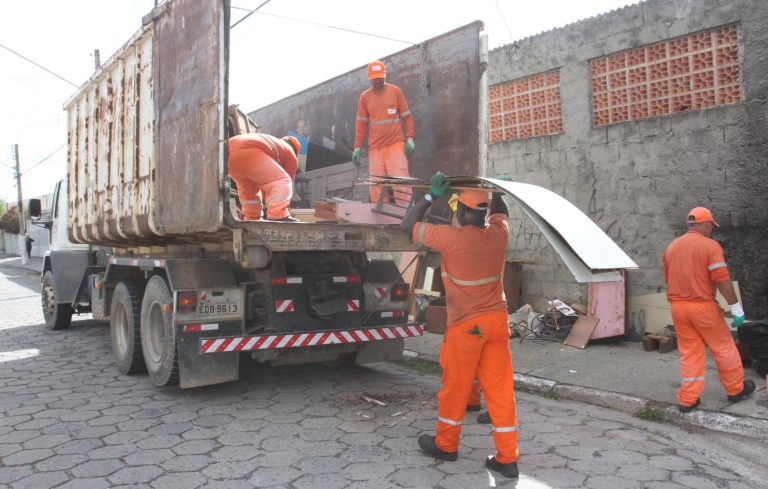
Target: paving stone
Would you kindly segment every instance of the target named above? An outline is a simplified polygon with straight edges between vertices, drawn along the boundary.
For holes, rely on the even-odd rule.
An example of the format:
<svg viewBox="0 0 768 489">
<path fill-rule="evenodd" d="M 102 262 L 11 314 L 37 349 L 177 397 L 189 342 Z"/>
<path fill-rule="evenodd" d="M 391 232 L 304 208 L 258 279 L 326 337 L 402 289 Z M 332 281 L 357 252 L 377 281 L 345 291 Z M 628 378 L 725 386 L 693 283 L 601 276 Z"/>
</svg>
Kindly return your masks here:
<svg viewBox="0 0 768 489">
<path fill-rule="evenodd" d="M 66 454 L 87 453 L 104 445 L 100 439 L 92 438 L 87 439 L 80 439 L 71 441 L 58 446 L 54 448 L 55 452 L 59 454 Z"/>
<path fill-rule="evenodd" d="M 135 452 L 125 457 L 124 458 L 125 463 L 129 465 L 144 465 L 159 464 L 175 456 L 175 454 L 169 449 L 152 449 L 148 450 L 143 450 Z"/>
<path fill-rule="evenodd" d="M 70 437 L 67 435 L 42 435 L 23 443 L 22 446 L 26 449 L 52 448 L 70 441 Z"/>
<path fill-rule="evenodd" d="M 166 470 L 175 472 L 177 471 L 181 472 L 188 471 L 199 471 L 211 463 L 211 459 L 206 455 L 186 455 L 180 456 L 173 457 L 159 464 Z"/>
<path fill-rule="evenodd" d="M 532 471 L 531 475 L 536 479 L 554 487 L 582 487 L 586 477 L 584 475 L 569 469 L 549 468 Z"/>
<path fill-rule="evenodd" d="M 106 460 L 93 460 L 86 462 L 71 469 L 71 472 L 78 477 L 100 477 L 109 475 L 126 466 L 121 460 L 112 459 Z"/>
<path fill-rule="evenodd" d="M 238 479 L 251 473 L 254 469 L 254 467 L 247 463 L 235 462 L 228 461 L 230 462 L 213 462 L 203 469 L 202 472 L 206 477 L 214 479 Z"/>
<path fill-rule="evenodd" d="M 390 475 L 388 479 L 404 487 L 434 487 L 442 480 L 443 476 L 439 470 L 429 466 L 399 469 Z"/>
<path fill-rule="evenodd" d="M 292 467 L 269 467 L 267 468 L 260 468 L 254 471 L 247 484 L 248 487 L 264 487 L 282 484 L 287 484 L 297 479 L 302 475 L 299 471 Z"/>
<path fill-rule="evenodd" d="M 54 487 L 68 480 L 69 476 L 63 471 L 55 471 L 51 472 L 43 472 L 30 475 L 22 479 L 15 481 L 12 485 L 14 489 L 37 489 Z"/>
<path fill-rule="evenodd" d="M 349 480 L 356 481 L 382 481 L 388 476 L 396 470 L 396 468 L 388 464 L 370 463 L 350 463 L 342 471 Z"/>
<path fill-rule="evenodd" d="M 163 475 L 152 481 L 151 486 L 156 489 L 194 489 L 202 485 L 206 482 L 206 478 L 195 472 L 178 472 L 174 473 Z M 256 486 L 248 486 L 251 487 L 258 487 Z"/>
<path fill-rule="evenodd" d="M 28 450 L 24 450 L 18 451 L 8 456 L 4 457 L 2 461 L 4 465 L 11 466 L 34 464 L 34 463 L 48 458 L 54 455 L 53 449 L 30 449 Z"/>
<path fill-rule="evenodd" d="M 140 467 L 127 467 L 119 470 L 108 477 L 108 480 L 114 484 L 124 484 L 147 483 L 160 476 L 163 472 L 161 468 L 156 466 L 144 466 Z"/>
<path fill-rule="evenodd" d="M 644 481 L 648 481 L 657 480 L 661 481 L 669 479 L 669 470 L 651 466 L 647 464 L 630 465 L 621 467 L 618 471 L 616 475 L 627 480 Z"/>
<path fill-rule="evenodd" d="M 83 454 L 66 454 L 64 455 L 55 455 L 49 458 L 35 464 L 34 465 L 35 470 L 41 472 L 46 471 L 67 470 L 72 468 L 87 461 L 89 459 Z"/>
<path fill-rule="evenodd" d="M 252 446 L 225 446 L 213 450 L 210 455 L 215 461 L 243 461 L 250 460 L 264 453 L 259 448 Z"/>
<path fill-rule="evenodd" d="M 109 488 L 112 486 L 106 478 L 79 478 L 75 480 L 71 480 L 64 484 L 55 488 L 57 489 L 102 489 Z"/>
<path fill-rule="evenodd" d="M 684 486 L 693 489 L 717 489 L 723 486 L 713 481 L 700 475 L 681 474 L 677 473 L 672 475 L 671 480 Z"/>
<path fill-rule="evenodd" d="M 653 456 L 649 457 L 649 465 L 655 466 L 674 471 L 688 471 L 693 469 L 694 465 L 691 461 L 675 455 L 665 455 L 663 456 Z"/>
<path fill-rule="evenodd" d="M 28 465 L 23 466 L 19 466 L 9 467 L 0 465 L 0 483 L 10 483 L 28 476 L 33 473 L 32 467 Z"/>
<path fill-rule="evenodd" d="M 642 483 L 629 479 L 625 479 L 620 477 L 614 476 L 600 475 L 602 476 L 592 476 L 587 479 L 585 487 L 591 489 L 614 489 L 618 488 L 627 489 L 639 489 L 644 487 Z"/>
<path fill-rule="evenodd" d="M 133 445 L 124 444 L 122 445 L 114 445 L 102 447 L 91 450 L 88 454 L 91 459 L 115 459 L 124 457 L 138 450 L 138 448 Z"/>
</svg>

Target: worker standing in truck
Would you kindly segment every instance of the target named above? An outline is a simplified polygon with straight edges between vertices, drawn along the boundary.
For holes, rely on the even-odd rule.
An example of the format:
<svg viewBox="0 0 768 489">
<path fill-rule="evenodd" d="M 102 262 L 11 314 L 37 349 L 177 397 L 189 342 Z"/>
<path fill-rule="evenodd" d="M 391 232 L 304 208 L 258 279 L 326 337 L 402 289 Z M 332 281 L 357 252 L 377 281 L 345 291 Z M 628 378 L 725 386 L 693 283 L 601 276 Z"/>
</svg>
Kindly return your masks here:
<svg viewBox="0 0 768 489">
<path fill-rule="evenodd" d="M 261 220 L 263 215 L 263 208 L 266 208 L 266 219 L 277 221 L 298 221 L 291 217 L 288 210 L 293 194 L 293 184 L 298 165 L 298 155 L 302 146 L 296 137 L 288 136 L 281 139 L 267 134 L 255 133 L 248 133 L 235 136 L 229 139 L 229 153 L 228 166 L 229 176 L 236 182 L 245 220 Z"/>
<path fill-rule="evenodd" d="M 689 211 L 686 222 L 688 229 L 686 233 L 672 241 L 663 254 L 663 273 L 668 286 L 667 293 L 676 334 L 679 354 L 680 387 L 677 394 L 679 412 L 687 413 L 698 407 L 704 387 L 706 360 L 705 345 L 710 349 L 714 357 L 721 383 L 726 391 L 728 400 L 732 402 L 741 401 L 755 390 L 755 382 L 745 378 L 741 359 L 728 326 L 723 319 L 724 313 L 715 300 L 716 291 L 720 291 L 727 302 L 734 317 L 733 326 L 738 327 L 744 323 L 744 310 L 735 293 L 721 246 L 709 236 L 718 225 L 707 208 L 698 207 Z"/>
<path fill-rule="evenodd" d="M 487 458 L 485 466 L 508 477 L 518 477 L 518 437 L 507 309 L 502 280 L 507 242 L 509 234 L 507 207 L 499 192 L 495 194 L 489 205 L 488 192 L 483 190 L 464 190 L 460 193 L 456 215 L 459 227 L 448 224 L 430 224 L 421 221 L 434 199 L 444 194 L 449 184 L 444 175 L 438 171 L 432 178 L 429 192 L 407 212 L 400 227 L 411 234 L 414 240 L 441 253 L 441 274 L 446 292 L 447 326 L 440 352 L 440 364 L 443 369 L 442 386 L 438 394 L 438 418 L 435 436 L 421 435 L 417 442 L 424 453 L 440 460 L 453 461 L 457 459 L 460 434 L 474 379 L 478 377 L 486 398 L 486 404 L 493 422 L 493 437 L 497 453 Z"/>
<path fill-rule="evenodd" d="M 359 99 L 357 113 L 353 161 L 356 166 L 360 167 L 361 149 L 367 133 L 368 145 L 369 175 L 385 175 L 403 177 L 409 177 L 408 158 L 415 150 L 414 139 L 414 122 L 405 97 L 399 86 L 385 82 L 386 70 L 382 61 L 373 61 L 368 66 L 368 78 L 372 87 L 363 92 Z M 393 187 L 395 204 L 406 205 L 411 199 L 410 187 Z M 380 187 L 372 185 L 369 190 L 371 202 L 377 202 L 382 191 Z"/>
</svg>

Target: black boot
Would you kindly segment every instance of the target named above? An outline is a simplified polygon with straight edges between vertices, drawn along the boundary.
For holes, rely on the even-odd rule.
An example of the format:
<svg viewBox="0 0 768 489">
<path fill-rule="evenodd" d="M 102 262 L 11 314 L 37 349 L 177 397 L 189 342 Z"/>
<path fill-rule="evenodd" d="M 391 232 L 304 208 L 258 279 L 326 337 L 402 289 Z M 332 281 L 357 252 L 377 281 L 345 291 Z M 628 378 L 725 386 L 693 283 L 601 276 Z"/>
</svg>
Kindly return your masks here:
<svg viewBox="0 0 768 489">
<path fill-rule="evenodd" d="M 434 436 L 423 434 L 418 439 L 418 443 L 422 451 L 426 454 L 435 458 L 446 461 L 453 461 L 457 460 L 457 452 L 447 452 L 440 449 L 436 446 Z"/>
<path fill-rule="evenodd" d="M 482 413 L 477 416 L 477 422 L 481 424 L 491 424 L 492 422 L 490 415 L 488 411 L 487 411 L 483 413 Z"/>
<path fill-rule="evenodd" d="M 734 403 L 738 402 L 751 395 L 755 390 L 756 387 L 755 382 L 749 379 L 745 379 L 743 389 L 740 393 L 733 395 L 728 395 L 727 397 L 730 402 Z"/>
<path fill-rule="evenodd" d="M 476 412 L 480 410 L 481 409 L 481 405 L 480 404 L 474 405 L 468 404 L 466 408 L 466 411 L 469 412 Z"/>
<path fill-rule="evenodd" d="M 678 408 L 679 412 L 684 413 L 688 413 L 697 408 L 700 404 L 700 399 L 697 399 L 695 403 L 694 404 L 689 406 L 683 405 L 678 405 Z"/>
<path fill-rule="evenodd" d="M 500 473 L 505 476 L 509 478 L 517 478 L 519 475 L 519 473 L 516 462 L 504 463 L 497 462 L 494 456 L 489 456 L 485 462 L 485 466 L 489 469 Z"/>
</svg>

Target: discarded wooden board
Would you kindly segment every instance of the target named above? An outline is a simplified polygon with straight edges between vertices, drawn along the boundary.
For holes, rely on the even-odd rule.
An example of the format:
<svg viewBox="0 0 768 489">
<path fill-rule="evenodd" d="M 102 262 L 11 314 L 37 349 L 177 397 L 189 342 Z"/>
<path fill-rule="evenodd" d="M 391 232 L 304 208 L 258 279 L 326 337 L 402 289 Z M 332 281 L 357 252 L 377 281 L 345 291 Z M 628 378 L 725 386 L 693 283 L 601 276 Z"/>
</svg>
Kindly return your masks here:
<svg viewBox="0 0 768 489">
<path fill-rule="evenodd" d="M 579 316 L 579 317 L 574 324 L 564 342 L 566 345 L 582 349 L 585 348 L 589 340 L 599 321 L 599 318 L 590 316 Z"/>
</svg>

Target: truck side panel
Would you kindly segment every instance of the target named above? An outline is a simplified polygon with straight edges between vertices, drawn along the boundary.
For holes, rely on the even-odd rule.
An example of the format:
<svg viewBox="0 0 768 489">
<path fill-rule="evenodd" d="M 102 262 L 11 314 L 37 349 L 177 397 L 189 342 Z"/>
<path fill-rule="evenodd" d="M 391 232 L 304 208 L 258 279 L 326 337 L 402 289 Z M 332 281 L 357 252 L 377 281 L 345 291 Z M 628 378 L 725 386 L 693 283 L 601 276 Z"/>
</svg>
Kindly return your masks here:
<svg viewBox="0 0 768 489">
<path fill-rule="evenodd" d="M 408 158 L 411 176 L 427 178 L 438 170 L 450 175 L 479 175 L 479 137 L 481 85 L 484 68 L 480 61 L 480 35 L 483 25 L 478 21 L 441 35 L 382 59 L 387 68 L 387 80 L 397 85 L 403 90 L 414 118 L 416 152 Z M 262 125 L 264 132 L 282 135 L 292 130 L 320 144 L 324 139 L 335 141 L 335 150 L 351 154 L 354 145 L 356 112 L 359 95 L 370 86 L 367 76 L 367 67 L 363 66 L 250 113 L 250 118 Z"/>
</svg>

